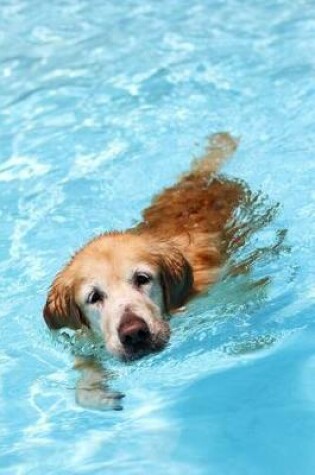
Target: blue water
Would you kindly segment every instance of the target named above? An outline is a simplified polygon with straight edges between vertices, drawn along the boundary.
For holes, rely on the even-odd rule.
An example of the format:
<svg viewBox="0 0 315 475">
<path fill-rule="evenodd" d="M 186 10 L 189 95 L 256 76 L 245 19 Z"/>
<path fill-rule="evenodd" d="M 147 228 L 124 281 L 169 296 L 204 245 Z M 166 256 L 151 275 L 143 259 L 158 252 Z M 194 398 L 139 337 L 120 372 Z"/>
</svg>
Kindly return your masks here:
<svg viewBox="0 0 315 475">
<path fill-rule="evenodd" d="M 315 44 L 315 3 L 310 0 L 225 0 L 159 0 L 93 1 L 83 0 L 2 0 L 0 10 L 0 274 L 0 470 L 4 475 L 93 473 L 140 474 L 288 475 L 315 474 L 315 403 L 314 254 Z M 173 181 L 203 149 L 207 135 L 224 129 L 241 138 L 238 151 L 223 171 L 246 182 L 259 197 L 252 210 L 239 210 L 239 218 L 252 225 L 260 220 L 259 228 L 232 258 L 240 263 L 260 249 L 247 274 L 237 277 L 229 274 L 204 297 L 192 303 L 184 315 L 174 318 L 171 344 L 164 352 L 127 366 L 104 355 L 104 364 L 117 375 L 111 386 L 125 393 L 124 411 L 96 413 L 76 406 L 73 395 L 77 375 L 72 368 L 71 341 L 51 337 L 40 315 L 50 281 L 72 252 L 92 236 L 104 230 L 125 228 L 136 222 L 153 194 Z"/>
</svg>

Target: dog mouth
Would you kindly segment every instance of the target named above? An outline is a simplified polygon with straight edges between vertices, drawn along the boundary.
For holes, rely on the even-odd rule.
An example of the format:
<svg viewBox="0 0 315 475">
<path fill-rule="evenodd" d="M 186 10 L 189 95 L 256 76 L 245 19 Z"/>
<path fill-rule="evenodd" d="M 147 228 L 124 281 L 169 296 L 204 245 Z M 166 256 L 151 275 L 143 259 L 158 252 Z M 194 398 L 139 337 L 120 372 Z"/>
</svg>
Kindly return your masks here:
<svg viewBox="0 0 315 475">
<path fill-rule="evenodd" d="M 168 324 L 164 322 L 155 322 L 152 328 L 144 318 L 130 311 L 125 313 L 118 328 L 118 336 L 120 345 L 118 351 L 119 357 L 125 361 L 132 361 L 143 357 L 152 353 L 156 353 L 162 350 L 166 345 L 169 339 L 170 331 Z"/>
<path fill-rule="evenodd" d="M 122 352 L 120 356 L 120 359 L 125 362 L 131 362 L 142 358 L 151 354 L 157 353 L 161 351 L 166 347 L 169 340 L 169 334 L 161 336 L 155 336 L 150 334 L 145 340 L 134 343 L 130 345 L 126 344 L 123 345 Z"/>
</svg>

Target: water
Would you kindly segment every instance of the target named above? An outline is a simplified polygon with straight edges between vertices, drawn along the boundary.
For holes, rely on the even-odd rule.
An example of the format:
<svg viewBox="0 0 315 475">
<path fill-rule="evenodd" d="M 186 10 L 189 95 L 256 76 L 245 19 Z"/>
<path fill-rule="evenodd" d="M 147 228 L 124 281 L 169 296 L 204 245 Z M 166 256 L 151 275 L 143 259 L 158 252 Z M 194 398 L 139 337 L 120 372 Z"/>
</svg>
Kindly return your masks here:
<svg viewBox="0 0 315 475">
<path fill-rule="evenodd" d="M 0 15 L 0 193 L 1 199 L 0 280 L 0 471 L 4 474 L 71 474 L 75 473 L 166 474 L 282 475 L 315 473 L 315 451 L 314 252 L 315 44 L 315 3 L 309 0 L 211 1 L 190 0 L 76 1 L 2 0 Z M 74 389 L 77 376 L 72 367 L 71 344 L 53 339 L 43 324 L 41 312 L 48 287 L 54 275 L 77 247 L 100 231 L 125 228 L 135 223 L 152 196 L 189 166 L 191 158 L 201 153 L 207 135 L 225 129 L 241 138 L 239 150 L 225 168 L 225 173 L 246 181 L 259 199 L 250 211 L 238 211 L 250 230 L 259 219 L 262 225 L 234 255 L 234 264 L 249 259 L 254 250 L 261 249 L 245 276 L 233 277 L 230 272 L 207 296 L 192 303 L 185 314 L 172 320 L 172 342 L 166 352 L 126 366 L 105 356 L 104 363 L 117 374 L 112 386 L 126 394 L 123 411 L 99 413 L 83 410 L 74 403 Z"/>
</svg>

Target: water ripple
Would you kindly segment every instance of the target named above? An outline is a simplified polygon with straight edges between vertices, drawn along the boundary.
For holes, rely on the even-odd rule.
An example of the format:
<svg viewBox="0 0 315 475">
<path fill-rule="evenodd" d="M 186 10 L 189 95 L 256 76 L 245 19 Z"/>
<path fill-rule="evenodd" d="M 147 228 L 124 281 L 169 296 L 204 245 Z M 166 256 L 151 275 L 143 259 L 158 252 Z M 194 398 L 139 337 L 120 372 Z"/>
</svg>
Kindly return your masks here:
<svg viewBox="0 0 315 475">
<path fill-rule="evenodd" d="M 131 474 L 188 472 L 195 474 L 224 473 L 261 475 L 268 472 L 314 474 L 313 333 L 314 299 L 314 128 L 314 6 L 309 0 L 249 2 L 234 0 L 205 2 L 182 0 L 107 2 L 70 1 L 2 0 L 0 20 L 0 209 L 1 225 L 0 248 L 0 330 L 3 344 L 0 353 L 0 464 L 7 473 L 41 475 L 44 461 L 46 473 L 100 473 L 105 470 Z M 76 248 L 100 231 L 133 225 L 153 195 L 187 169 L 193 156 L 199 156 L 209 133 L 226 129 L 240 138 L 240 148 L 223 171 L 248 183 L 251 192 L 230 225 L 231 240 L 230 255 L 220 282 L 206 295 L 190 304 L 185 314 L 172 319 L 172 340 L 165 352 L 126 366 L 106 355 L 102 343 L 71 335 L 52 339 L 41 320 L 42 307 L 51 279 Z M 73 396 L 77 375 L 72 369 L 73 350 L 96 353 L 116 375 L 112 386 L 127 394 L 123 412 L 98 414 L 78 408 Z"/>
</svg>

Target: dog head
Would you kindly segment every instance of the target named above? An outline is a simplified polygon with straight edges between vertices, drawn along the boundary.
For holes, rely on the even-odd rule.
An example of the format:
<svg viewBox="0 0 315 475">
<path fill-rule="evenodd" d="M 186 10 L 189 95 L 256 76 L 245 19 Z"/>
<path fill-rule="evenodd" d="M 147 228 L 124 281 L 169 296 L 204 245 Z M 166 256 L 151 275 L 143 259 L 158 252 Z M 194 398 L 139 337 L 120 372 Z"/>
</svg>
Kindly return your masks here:
<svg viewBox="0 0 315 475">
<path fill-rule="evenodd" d="M 176 246 L 168 242 L 161 242 L 149 236 L 126 233 L 111 233 L 100 236 L 89 243 L 75 255 L 68 265 L 57 276 L 51 287 L 44 310 L 44 317 L 48 326 L 53 329 L 65 327 L 78 329 L 85 325 L 102 333 L 108 351 L 121 358 L 128 360 L 137 358 L 149 353 L 161 350 L 168 342 L 170 334 L 169 324 L 162 318 L 173 310 L 182 306 L 192 292 L 193 278 L 191 266 Z"/>
</svg>

